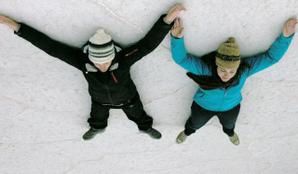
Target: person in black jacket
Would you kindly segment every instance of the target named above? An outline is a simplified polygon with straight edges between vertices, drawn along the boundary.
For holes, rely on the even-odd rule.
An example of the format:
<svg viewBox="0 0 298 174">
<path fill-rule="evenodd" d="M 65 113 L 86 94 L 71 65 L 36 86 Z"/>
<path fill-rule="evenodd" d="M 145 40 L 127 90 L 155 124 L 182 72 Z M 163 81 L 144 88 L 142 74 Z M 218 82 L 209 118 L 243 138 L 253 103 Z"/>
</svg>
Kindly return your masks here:
<svg viewBox="0 0 298 174">
<path fill-rule="evenodd" d="M 0 23 L 4 24 L 14 30 L 15 34 L 27 40 L 37 47 L 54 57 L 58 58 L 83 72 L 84 76 L 88 82 L 88 88 L 92 103 L 90 117 L 88 120 L 90 128 L 83 136 L 84 140 L 92 139 L 96 134 L 103 131 L 107 125 L 107 120 L 109 116 L 109 111 L 111 108 L 122 109 L 130 120 L 135 122 L 140 130 L 148 134 L 153 138 L 157 139 L 161 138 L 161 133 L 152 127 L 153 119 L 145 112 L 136 87 L 130 76 L 130 68 L 133 64 L 152 51 L 160 44 L 171 28 L 173 22 L 184 8 L 181 4 L 176 4 L 165 14 L 161 16 L 144 38 L 133 45 L 123 49 L 117 47 L 111 36 L 102 29 L 98 29 L 96 32 L 82 48 L 76 48 L 59 42 L 52 39 L 46 35 L 23 23 L 19 23 L 8 17 L 0 15 Z"/>
</svg>

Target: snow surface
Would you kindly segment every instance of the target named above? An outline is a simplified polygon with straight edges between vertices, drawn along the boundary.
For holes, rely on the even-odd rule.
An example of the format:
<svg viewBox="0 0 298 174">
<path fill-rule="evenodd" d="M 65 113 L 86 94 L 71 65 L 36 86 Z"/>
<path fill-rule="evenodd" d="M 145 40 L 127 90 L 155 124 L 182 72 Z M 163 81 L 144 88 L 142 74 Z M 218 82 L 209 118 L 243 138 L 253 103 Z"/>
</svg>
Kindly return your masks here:
<svg viewBox="0 0 298 174">
<path fill-rule="evenodd" d="M 83 174 L 87 173 L 106 174 L 178 174 L 182 173 L 195 174 L 296 174 L 298 170 L 298 108 L 297 104 L 298 92 L 298 44 L 296 35 L 285 57 L 277 64 L 251 78 L 247 83 L 243 91 L 244 98 L 236 130 L 240 136 L 241 146 L 233 146 L 222 131 L 217 118 L 213 118 L 208 124 L 193 135 L 183 144 L 179 145 L 175 143 L 176 136 L 183 128 L 185 122 L 189 115 L 192 98 L 197 85 L 187 78 L 185 71 L 173 62 L 169 50 L 169 35 L 153 53 L 145 57 L 133 66 L 131 72 L 147 112 L 154 117 L 154 126 L 164 134 L 161 140 L 154 140 L 139 131 L 134 123 L 128 120 L 121 110 L 111 110 L 109 125 L 104 134 L 99 135 L 92 141 L 85 142 L 80 138 L 88 128 L 87 120 L 90 109 L 90 98 L 87 91 L 87 84 L 81 73 L 74 68 L 46 54 L 12 33 L 8 28 L 1 25 L 0 30 L 0 147 L 0 174 Z M 63 0 L 0 0 L 0 12 L 32 26 L 58 40 L 74 46 L 81 46 L 100 27 L 104 27 L 112 34 L 114 39 L 124 45 L 132 44 L 145 35 L 156 19 L 177 1 L 172 0 Z M 188 10 L 182 16 L 185 27 L 185 38 L 188 51 L 199 56 L 215 49 L 223 41 L 230 36 L 235 36 L 240 44 L 243 55 L 252 55 L 266 50 L 279 34 L 285 20 L 292 16 L 298 15 L 298 0 L 186 0 L 182 1 Z"/>
</svg>

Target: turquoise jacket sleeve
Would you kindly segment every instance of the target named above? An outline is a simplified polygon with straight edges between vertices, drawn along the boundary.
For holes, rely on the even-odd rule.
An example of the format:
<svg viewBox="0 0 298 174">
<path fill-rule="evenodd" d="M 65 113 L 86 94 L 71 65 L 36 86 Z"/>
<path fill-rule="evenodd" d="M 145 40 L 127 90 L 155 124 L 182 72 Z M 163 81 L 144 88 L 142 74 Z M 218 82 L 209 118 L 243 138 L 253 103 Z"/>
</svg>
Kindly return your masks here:
<svg viewBox="0 0 298 174">
<path fill-rule="evenodd" d="M 267 51 L 263 53 L 253 56 L 246 58 L 245 59 L 245 60 L 250 66 L 249 74 L 248 75 L 250 76 L 260 71 L 265 69 L 278 62 L 283 56 L 286 52 L 292 40 L 293 36 L 287 37 L 283 36 L 283 34 L 281 34 L 275 41 Z"/>
<path fill-rule="evenodd" d="M 175 62 L 186 70 L 194 74 L 198 75 L 203 74 L 204 67 L 202 61 L 199 57 L 197 57 L 187 54 L 187 53 L 184 42 L 184 38 L 176 38 L 172 36 L 171 37 L 171 49 L 172 57 Z"/>
</svg>

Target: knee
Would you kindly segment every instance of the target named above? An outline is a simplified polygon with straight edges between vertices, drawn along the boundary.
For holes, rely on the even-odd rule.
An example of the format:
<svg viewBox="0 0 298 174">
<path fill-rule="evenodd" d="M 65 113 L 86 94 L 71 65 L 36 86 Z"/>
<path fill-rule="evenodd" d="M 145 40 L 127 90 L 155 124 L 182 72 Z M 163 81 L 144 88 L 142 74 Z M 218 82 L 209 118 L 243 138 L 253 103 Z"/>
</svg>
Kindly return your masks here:
<svg viewBox="0 0 298 174">
<path fill-rule="evenodd" d="M 198 129 L 205 125 L 205 122 L 198 121 L 194 121 L 191 119 L 189 119 L 186 123 L 186 127 L 193 129 Z"/>
</svg>

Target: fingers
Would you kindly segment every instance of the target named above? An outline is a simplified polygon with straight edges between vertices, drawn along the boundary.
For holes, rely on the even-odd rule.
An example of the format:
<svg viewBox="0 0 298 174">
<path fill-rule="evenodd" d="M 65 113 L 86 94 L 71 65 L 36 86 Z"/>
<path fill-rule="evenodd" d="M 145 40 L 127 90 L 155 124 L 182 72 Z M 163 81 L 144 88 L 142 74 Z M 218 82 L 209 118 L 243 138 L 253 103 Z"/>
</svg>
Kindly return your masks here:
<svg viewBox="0 0 298 174">
<path fill-rule="evenodd" d="M 180 27 L 184 26 L 183 25 L 181 18 L 177 18 L 177 22 Z"/>
<path fill-rule="evenodd" d="M 291 23 L 296 24 L 298 23 L 298 19 L 296 18 L 291 18 L 287 20 L 287 23 Z"/>
<path fill-rule="evenodd" d="M 4 16 L 0 15 L 0 23 L 3 23 L 5 18 Z"/>
<path fill-rule="evenodd" d="M 295 27 L 295 26 L 298 22 L 298 20 L 294 18 L 291 18 L 289 21 L 288 19 L 287 26 L 291 27 Z"/>
<path fill-rule="evenodd" d="M 174 28 L 177 28 L 179 24 L 178 25 L 178 21 L 177 18 L 174 22 Z"/>
<path fill-rule="evenodd" d="M 176 10 L 180 11 L 185 10 L 187 9 L 181 4 L 176 4 L 175 9 Z"/>
<path fill-rule="evenodd" d="M 180 12 L 183 12 L 181 11 L 186 10 L 184 6 L 182 4 L 178 3 L 171 7 L 164 19 L 164 23 L 165 22 L 168 24 L 170 24 L 179 16 Z"/>
<path fill-rule="evenodd" d="M 298 21 L 297 18 L 289 18 L 284 25 L 283 30 L 283 35 L 286 37 L 288 37 L 295 33 L 296 27 Z"/>
<path fill-rule="evenodd" d="M 174 28 L 181 28 L 182 26 L 182 22 L 180 18 L 177 18 L 174 23 L 173 29 Z"/>
<path fill-rule="evenodd" d="M 12 19 L 3 15 L 0 15 L 0 23 L 5 25 L 9 27 L 11 29 L 15 31 L 18 31 L 20 28 L 20 24 L 15 21 Z"/>
<path fill-rule="evenodd" d="M 181 27 L 179 31 L 180 38 L 181 36 L 182 38 L 182 32 L 183 34 L 184 27 Z"/>
<path fill-rule="evenodd" d="M 173 28 L 177 28 L 178 24 L 177 18 L 174 22 Z"/>
<path fill-rule="evenodd" d="M 169 12 L 178 11 L 186 10 L 184 6 L 180 3 L 179 3 L 175 5 L 169 10 Z"/>
<path fill-rule="evenodd" d="M 0 15 L 0 23 L 8 23 L 12 21 L 12 19 L 10 19 L 10 18 L 3 15 Z"/>
<path fill-rule="evenodd" d="M 183 28 L 181 19 L 180 18 L 176 18 L 178 19 L 175 19 L 174 24 L 171 30 L 172 35 L 179 38 L 183 37 L 183 32 L 184 28 Z"/>
</svg>

